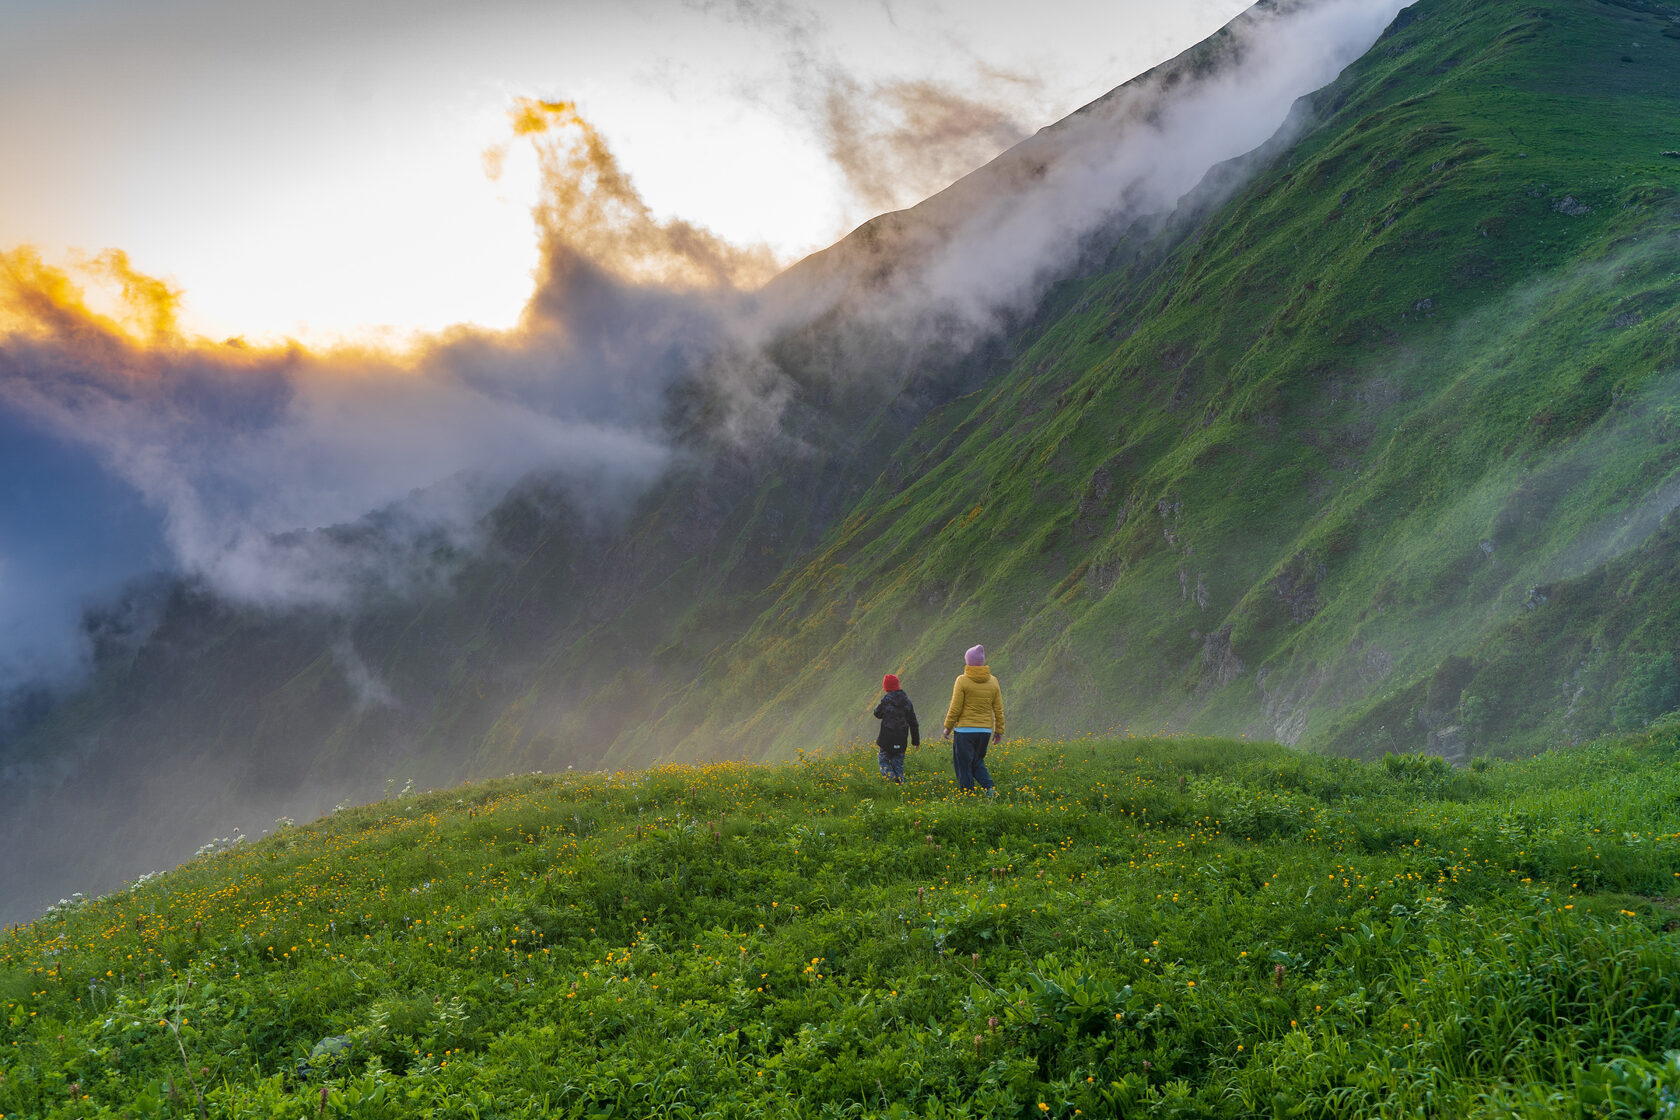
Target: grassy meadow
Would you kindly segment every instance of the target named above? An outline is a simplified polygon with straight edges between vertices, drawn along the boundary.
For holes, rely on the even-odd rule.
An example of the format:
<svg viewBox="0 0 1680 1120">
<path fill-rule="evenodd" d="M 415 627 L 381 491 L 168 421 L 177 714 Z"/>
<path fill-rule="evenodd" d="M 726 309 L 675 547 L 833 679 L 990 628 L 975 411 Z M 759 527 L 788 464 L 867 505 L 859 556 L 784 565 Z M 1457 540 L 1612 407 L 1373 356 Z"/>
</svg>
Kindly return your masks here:
<svg viewBox="0 0 1680 1120">
<path fill-rule="evenodd" d="M 0 938 L 0 1117 L 1269 1116 L 1661 1116 L 1680 1102 L 1680 829 L 1680 725 L 1636 736 L 1457 771 L 1425 755 L 1367 763 L 1233 740 L 1115 737 L 1007 743 L 992 754 L 996 799 L 959 796 L 939 745 L 912 750 L 903 788 L 882 781 L 866 746 L 772 766 L 725 764 L 606 774 L 533 775 L 385 800 L 224 849 L 100 899 L 70 902 Z"/>
</svg>

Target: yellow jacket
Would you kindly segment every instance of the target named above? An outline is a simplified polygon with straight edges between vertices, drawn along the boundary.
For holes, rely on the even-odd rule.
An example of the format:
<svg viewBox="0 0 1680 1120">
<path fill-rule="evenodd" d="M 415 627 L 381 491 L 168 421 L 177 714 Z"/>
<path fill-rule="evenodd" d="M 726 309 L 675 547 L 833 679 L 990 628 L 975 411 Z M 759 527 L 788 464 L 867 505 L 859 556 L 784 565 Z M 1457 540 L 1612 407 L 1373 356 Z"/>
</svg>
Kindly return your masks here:
<svg viewBox="0 0 1680 1120">
<path fill-rule="evenodd" d="M 988 666 L 965 666 L 964 673 L 955 679 L 951 703 L 944 721 L 944 730 L 949 731 L 956 727 L 991 728 L 995 735 L 1002 736 L 1004 728 L 1004 714 L 999 683 L 992 675 Z"/>
</svg>

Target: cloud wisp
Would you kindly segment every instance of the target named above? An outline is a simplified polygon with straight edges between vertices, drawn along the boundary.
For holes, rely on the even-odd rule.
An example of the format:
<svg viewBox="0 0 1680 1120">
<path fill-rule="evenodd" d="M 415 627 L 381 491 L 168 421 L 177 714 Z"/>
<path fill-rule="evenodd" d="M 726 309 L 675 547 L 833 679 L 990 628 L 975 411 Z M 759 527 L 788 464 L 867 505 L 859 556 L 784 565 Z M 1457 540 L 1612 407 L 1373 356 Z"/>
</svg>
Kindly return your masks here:
<svg viewBox="0 0 1680 1120">
<path fill-rule="evenodd" d="M 1299 98 L 1326 85 L 1373 43 L 1403 5 L 1400 0 L 1312 0 L 1252 8 L 1212 39 L 1050 126 L 909 211 L 875 221 L 874 235 L 848 257 L 845 244 L 808 268 L 828 285 L 823 298 L 844 301 L 873 328 L 911 341 L 935 327 L 946 344 L 986 335 L 1034 304 L 1095 232 L 1120 228 L 1133 219 L 1171 212 L 1214 168 L 1254 150 L 1284 130 L 1307 122 L 1290 116 Z"/>
<path fill-rule="evenodd" d="M 853 214 L 872 215 L 910 205 L 938 191 L 1027 136 L 1045 84 L 1039 77 L 987 65 L 959 41 L 946 37 L 942 51 L 965 60 L 969 72 L 964 79 L 869 77 L 847 62 L 832 43 L 825 17 L 814 7 L 782 0 L 685 0 L 688 7 L 760 31 L 780 54 L 786 77 L 780 101 L 821 144 L 826 157 L 840 173 Z M 761 92 L 746 96 L 767 101 Z"/>
<path fill-rule="evenodd" d="M 829 157 L 841 171 L 852 195 L 869 213 L 891 210 L 936 192 L 1027 136 L 1027 132 L 997 94 L 983 97 L 926 80 L 879 82 L 867 86 L 837 68 L 826 75 L 821 106 L 821 131 Z M 1030 79 L 1000 74 L 997 85 L 1031 85 Z"/>
</svg>

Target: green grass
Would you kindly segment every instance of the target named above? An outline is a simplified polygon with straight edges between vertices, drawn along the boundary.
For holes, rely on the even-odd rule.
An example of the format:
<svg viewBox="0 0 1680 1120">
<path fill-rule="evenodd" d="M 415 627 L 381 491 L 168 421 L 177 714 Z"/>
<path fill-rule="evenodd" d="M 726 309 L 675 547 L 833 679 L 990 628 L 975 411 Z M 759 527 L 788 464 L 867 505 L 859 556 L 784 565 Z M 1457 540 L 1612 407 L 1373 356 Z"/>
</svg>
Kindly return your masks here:
<svg viewBox="0 0 1680 1120">
<path fill-rule="evenodd" d="M 767 767 L 730 764 L 601 775 L 530 776 L 366 805 L 208 857 L 104 898 L 64 906 L 0 939 L 0 1116 L 1101 1116 L 1136 1110 L 1181 1116 L 1643 1116 L 1667 1114 L 1680 1090 L 1680 940 L 1673 931 L 1680 888 L 1680 727 L 1640 736 L 1458 771 L 1420 755 L 1366 763 L 1232 740 L 1113 738 L 1009 743 L 994 753 L 997 800 L 956 796 L 940 749 L 913 751 L 904 788 L 882 783 L 867 748 Z"/>
</svg>

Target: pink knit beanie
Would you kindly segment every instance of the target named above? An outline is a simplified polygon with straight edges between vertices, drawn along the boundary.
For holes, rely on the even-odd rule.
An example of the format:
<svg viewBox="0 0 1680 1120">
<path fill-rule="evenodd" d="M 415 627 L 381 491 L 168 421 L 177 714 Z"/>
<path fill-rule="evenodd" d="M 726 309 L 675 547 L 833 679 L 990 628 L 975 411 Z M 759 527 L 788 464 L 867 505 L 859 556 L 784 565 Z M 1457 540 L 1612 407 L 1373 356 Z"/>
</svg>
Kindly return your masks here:
<svg viewBox="0 0 1680 1120">
<path fill-rule="evenodd" d="M 977 645 L 967 650 L 965 654 L 965 663 L 970 666 L 977 666 L 984 665 L 986 660 L 986 654 L 983 645 Z"/>
</svg>

